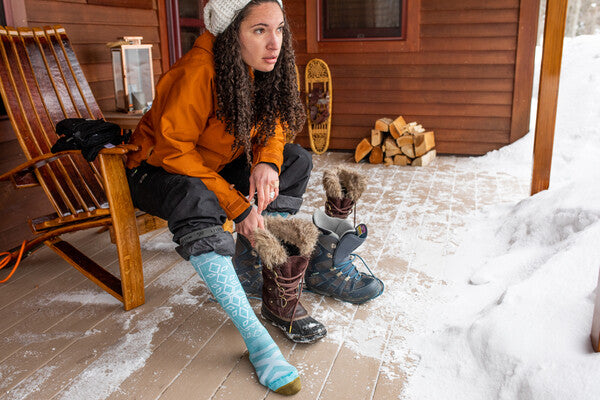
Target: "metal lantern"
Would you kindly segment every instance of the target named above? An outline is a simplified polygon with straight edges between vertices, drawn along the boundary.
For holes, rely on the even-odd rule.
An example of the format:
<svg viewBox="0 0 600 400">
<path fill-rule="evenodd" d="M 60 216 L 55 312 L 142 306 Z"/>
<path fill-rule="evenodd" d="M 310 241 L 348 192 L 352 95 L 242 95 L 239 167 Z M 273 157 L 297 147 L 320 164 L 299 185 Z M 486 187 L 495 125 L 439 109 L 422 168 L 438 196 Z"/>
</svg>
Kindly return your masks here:
<svg viewBox="0 0 600 400">
<path fill-rule="evenodd" d="M 151 107 L 154 94 L 154 83 L 152 61 L 152 44 L 140 44 L 143 38 L 138 36 L 126 36 L 120 41 L 108 44 L 111 49 L 116 105 L 117 111 L 124 111 L 130 113 L 143 113 Z"/>
</svg>

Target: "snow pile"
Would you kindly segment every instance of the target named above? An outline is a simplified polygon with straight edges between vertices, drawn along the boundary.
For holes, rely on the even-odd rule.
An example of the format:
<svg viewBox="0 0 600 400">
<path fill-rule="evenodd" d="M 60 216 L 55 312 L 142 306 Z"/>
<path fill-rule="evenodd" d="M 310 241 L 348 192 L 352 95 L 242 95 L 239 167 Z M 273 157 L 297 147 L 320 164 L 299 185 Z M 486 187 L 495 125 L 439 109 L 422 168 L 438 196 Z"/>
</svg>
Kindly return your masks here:
<svg viewBox="0 0 600 400">
<path fill-rule="evenodd" d="M 456 253 L 446 261 L 447 268 L 441 277 L 449 284 L 435 288 L 439 300 L 432 306 L 427 327 L 408 338 L 411 351 L 420 357 L 420 363 L 407 383 L 403 397 L 409 399 L 595 399 L 600 395 L 600 354 L 593 353 L 589 337 L 600 261 L 600 184 L 600 161 L 600 35 L 565 40 L 551 183 L 550 189 L 514 204 L 491 207 L 473 218 L 463 231 L 461 243 Z M 472 161 L 481 168 L 502 169 L 511 174 L 522 174 L 524 165 L 531 164 L 532 133 L 519 142 Z"/>
</svg>

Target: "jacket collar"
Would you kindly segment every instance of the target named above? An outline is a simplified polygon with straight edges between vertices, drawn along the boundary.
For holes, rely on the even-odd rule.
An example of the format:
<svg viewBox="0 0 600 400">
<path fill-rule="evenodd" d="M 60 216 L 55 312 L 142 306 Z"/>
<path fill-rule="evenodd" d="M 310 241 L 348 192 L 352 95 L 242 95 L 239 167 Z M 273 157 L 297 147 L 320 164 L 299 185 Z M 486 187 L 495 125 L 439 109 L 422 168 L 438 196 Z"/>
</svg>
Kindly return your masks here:
<svg viewBox="0 0 600 400">
<path fill-rule="evenodd" d="M 197 47 L 202 49 L 208 52 L 212 55 L 213 55 L 213 48 L 215 39 L 216 39 L 214 35 L 207 30 L 204 33 L 198 37 L 194 43 L 194 47 Z"/>
</svg>

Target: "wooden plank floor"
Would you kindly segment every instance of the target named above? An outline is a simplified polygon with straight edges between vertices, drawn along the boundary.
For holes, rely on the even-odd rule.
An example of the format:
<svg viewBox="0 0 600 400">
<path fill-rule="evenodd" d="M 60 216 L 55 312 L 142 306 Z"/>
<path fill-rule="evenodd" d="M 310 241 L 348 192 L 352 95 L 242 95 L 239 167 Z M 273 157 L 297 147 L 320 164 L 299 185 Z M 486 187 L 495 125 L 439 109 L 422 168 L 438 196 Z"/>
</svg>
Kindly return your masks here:
<svg viewBox="0 0 600 400">
<path fill-rule="evenodd" d="M 48 249 L 43 248 L 25 260 L 10 281 L 0 287 L 0 399 L 112 399 L 270 399 L 280 397 L 258 384 L 241 338 L 189 264 L 176 255 L 169 231 L 161 230 L 142 236 L 146 304 L 129 312 Z M 455 231 L 463 226 L 469 215 L 487 205 L 522 199 L 527 196 L 529 182 L 511 175 L 477 170 L 467 158 L 439 157 L 431 166 L 415 168 L 349 163 L 349 153 L 327 153 L 313 158 L 315 166 L 300 217 L 309 219 L 315 209 L 323 206 L 324 197 L 320 182 L 323 171 L 341 163 L 368 176 L 368 188 L 358 205 L 358 221 L 369 225 L 369 237 L 358 252 L 371 268 L 386 284 L 385 294 L 367 304 L 356 306 L 305 292 L 302 303 L 328 328 L 328 336 L 320 342 L 309 345 L 293 344 L 271 325 L 266 326 L 283 352 L 301 373 L 303 389 L 294 399 L 401 399 L 404 384 L 417 366 L 418 359 L 406 344 L 406 335 L 418 329 L 425 309 L 421 302 L 439 282 L 431 276 L 432 269 L 443 268 L 443 259 L 453 254 L 458 244 Z M 106 232 L 89 231 L 72 234 L 67 239 L 114 273 L 118 271 L 116 252 Z M 252 305 L 259 311 L 261 301 L 251 300 Z M 0 271 L 0 279 L 7 275 L 8 271 Z"/>
</svg>

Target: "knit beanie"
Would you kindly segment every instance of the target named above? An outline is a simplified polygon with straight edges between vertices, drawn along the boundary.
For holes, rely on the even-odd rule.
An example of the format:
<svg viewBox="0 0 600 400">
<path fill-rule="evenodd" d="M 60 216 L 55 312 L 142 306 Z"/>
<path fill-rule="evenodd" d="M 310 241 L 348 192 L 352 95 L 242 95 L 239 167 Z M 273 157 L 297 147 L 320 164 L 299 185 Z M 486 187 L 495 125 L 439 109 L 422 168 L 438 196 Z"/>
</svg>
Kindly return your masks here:
<svg viewBox="0 0 600 400">
<path fill-rule="evenodd" d="M 206 5 L 204 9 L 204 20 L 205 26 L 209 32 L 216 36 L 226 30 L 226 29 L 233 21 L 237 15 L 237 13 L 243 9 L 251 0 L 210 0 Z M 282 8 L 283 8 L 282 0 L 276 0 Z"/>
</svg>

